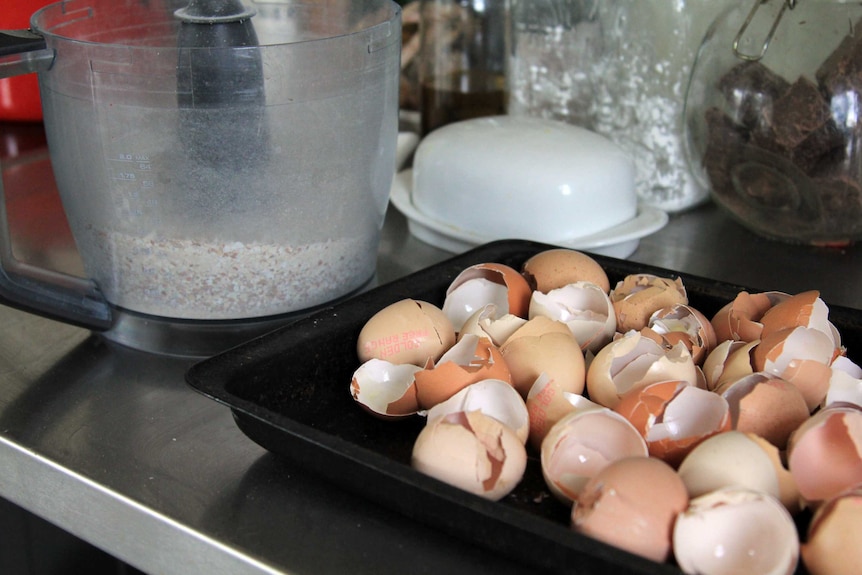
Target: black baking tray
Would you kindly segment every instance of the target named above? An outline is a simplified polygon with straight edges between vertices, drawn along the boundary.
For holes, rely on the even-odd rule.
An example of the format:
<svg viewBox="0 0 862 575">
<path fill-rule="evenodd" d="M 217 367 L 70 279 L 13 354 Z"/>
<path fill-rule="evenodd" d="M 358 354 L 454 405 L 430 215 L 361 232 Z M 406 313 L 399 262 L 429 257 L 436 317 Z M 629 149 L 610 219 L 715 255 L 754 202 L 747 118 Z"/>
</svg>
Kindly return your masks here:
<svg viewBox="0 0 862 575">
<path fill-rule="evenodd" d="M 381 308 L 407 297 L 441 305 L 450 282 L 468 265 L 486 262 L 504 263 L 518 269 L 528 257 L 553 246 L 527 241 L 513 240 L 490 243 L 345 301 L 197 364 L 187 372 L 187 383 L 199 392 L 229 407 L 240 430 L 256 443 L 357 494 L 479 546 L 510 557 L 531 572 L 594 574 L 680 574 L 672 563 L 659 564 L 574 533 L 568 528 L 569 510 L 551 497 L 543 482 L 537 454 L 531 454 L 524 479 L 512 494 L 498 502 L 488 501 L 421 474 L 409 467 L 413 442 L 425 421 L 419 416 L 398 422 L 377 420 L 356 405 L 349 392 L 350 380 L 359 363 L 356 351 L 357 336 L 365 322 Z M 612 285 L 630 273 L 649 273 L 683 280 L 691 305 L 711 317 L 719 308 L 747 288 L 608 257 L 592 255 L 605 268 Z M 849 351 L 862 346 L 862 311 L 831 306 L 830 315 Z"/>
</svg>

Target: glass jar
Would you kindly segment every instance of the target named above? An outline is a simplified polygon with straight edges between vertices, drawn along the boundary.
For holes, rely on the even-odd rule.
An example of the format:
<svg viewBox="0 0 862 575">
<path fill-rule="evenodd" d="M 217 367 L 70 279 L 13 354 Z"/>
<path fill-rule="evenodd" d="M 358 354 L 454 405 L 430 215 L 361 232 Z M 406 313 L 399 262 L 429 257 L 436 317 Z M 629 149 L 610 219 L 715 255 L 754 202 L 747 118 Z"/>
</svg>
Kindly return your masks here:
<svg viewBox="0 0 862 575">
<path fill-rule="evenodd" d="M 720 17 L 704 41 L 693 70 L 687 101 L 687 116 L 692 164 L 717 203 L 750 229 L 765 237 L 797 243 L 846 245 L 862 235 L 862 61 L 862 4 L 819 0 L 751 0 Z"/>
<path fill-rule="evenodd" d="M 419 72 L 421 131 L 423 135 L 448 123 L 479 117 L 506 113 L 505 39 L 508 9 L 506 0 L 420 0 L 420 67 Z"/>
<path fill-rule="evenodd" d="M 710 23 L 735 0 L 513 0 L 509 73 L 509 113 L 558 119 L 586 127 L 607 137 L 633 156 L 637 167 L 637 190 L 640 202 L 672 212 L 687 209 L 706 200 L 709 193 L 690 172 L 685 149 L 685 128 L 684 109 L 685 93 L 695 56 Z"/>
</svg>

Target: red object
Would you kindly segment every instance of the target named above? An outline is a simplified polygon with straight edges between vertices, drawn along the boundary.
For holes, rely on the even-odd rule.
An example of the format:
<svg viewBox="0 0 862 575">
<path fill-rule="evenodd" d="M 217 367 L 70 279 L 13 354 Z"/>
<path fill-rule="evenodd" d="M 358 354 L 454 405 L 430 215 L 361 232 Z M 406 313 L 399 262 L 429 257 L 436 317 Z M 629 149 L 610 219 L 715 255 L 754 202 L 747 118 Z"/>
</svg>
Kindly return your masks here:
<svg viewBox="0 0 862 575">
<path fill-rule="evenodd" d="M 0 120 L 27 121 L 42 121 L 41 103 L 36 74 L 28 74 L 22 76 L 0 79 Z M 7 30 L 28 28 L 31 15 L 40 8 L 49 4 L 52 0 L 17 0 L 13 2 L 6 2 L 0 14 L 0 29 Z"/>
</svg>

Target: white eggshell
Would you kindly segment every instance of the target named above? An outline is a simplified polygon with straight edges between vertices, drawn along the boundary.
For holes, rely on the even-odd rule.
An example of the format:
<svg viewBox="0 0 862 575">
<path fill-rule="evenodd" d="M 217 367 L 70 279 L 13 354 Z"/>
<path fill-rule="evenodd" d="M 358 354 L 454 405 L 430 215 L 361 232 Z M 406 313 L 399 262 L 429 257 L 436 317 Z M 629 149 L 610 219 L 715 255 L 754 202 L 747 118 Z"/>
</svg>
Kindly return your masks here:
<svg viewBox="0 0 862 575">
<path fill-rule="evenodd" d="M 498 315 L 498 310 L 496 304 L 486 304 L 470 316 L 461 327 L 458 336 L 460 338 L 466 335 L 470 334 L 488 338 L 498 347 L 504 343 L 508 338 L 528 321 L 512 314 Z"/>
<path fill-rule="evenodd" d="M 823 407 L 838 403 L 846 403 L 862 407 L 862 368 L 845 356 L 840 356 L 832 362 L 832 373 Z"/>
<path fill-rule="evenodd" d="M 429 409 L 426 414 L 428 423 L 446 415 L 459 412 L 479 411 L 498 420 L 514 431 L 521 441 L 526 443 L 529 433 L 530 421 L 526 405 L 520 394 L 509 383 L 499 380 L 489 379 L 474 383 L 466 387 L 449 399 Z"/>
<path fill-rule="evenodd" d="M 425 137 L 417 149 L 413 164 L 413 200 L 417 209 L 427 216 L 455 227 L 469 230 L 489 239 L 520 238 L 554 243 L 569 237 L 591 234 L 631 219 L 636 216 L 635 169 L 632 159 L 607 138 L 585 129 L 557 121 L 513 116 L 497 116 L 457 122 L 436 130 Z"/>
<path fill-rule="evenodd" d="M 677 516 L 673 532 L 673 553 L 684 573 L 702 575 L 735 575 L 740 573 L 766 575 L 790 575 L 795 571 L 799 558 L 799 541 L 795 523 L 786 509 L 772 496 L 746 488 L 733 487 L 711 492 L 691 500 L 688 509 Z"/>
</svg>

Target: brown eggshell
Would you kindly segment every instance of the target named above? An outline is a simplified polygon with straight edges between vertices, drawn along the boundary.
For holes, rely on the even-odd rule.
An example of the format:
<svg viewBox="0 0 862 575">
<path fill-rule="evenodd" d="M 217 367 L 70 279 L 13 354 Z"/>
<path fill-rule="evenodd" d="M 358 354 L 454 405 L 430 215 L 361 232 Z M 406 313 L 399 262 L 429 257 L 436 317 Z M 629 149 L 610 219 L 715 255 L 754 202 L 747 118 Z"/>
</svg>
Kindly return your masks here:
<svg viewBox="0 0 862 575">
<path fill-rule="evenodd" d="M 753 349 L 758 345 L 759 340 L 749 342 L 734 340 L 726 340 L 716 346 L 713 352 L 709 354 L 704 362 L 703 369 L 706 381 L 706 389 L 715 390 L 727 383 L 731 383 L 754 372 L 752 354 Z"/>
<path fill-rule="evenodd" d="M 417 396 L 420 408 L 428 409 L 448 399 L 471 384 L 486 379 L 496 379 L 511 383 L 512 379 L 510 371 L 500 351 L 487 339 L 472 335 L 463 338 L 440 358 L 438 362 L 415 374 Z"/>
<path fill-rule="evenodd" d="M 453 325 L 456 331 L 459 331 L 467 319 L 477 310 L 488 304 L 492 303 L 498 306 L 500 315 L 511 314 L 523 318 L 527 318 L 532 291 L 526 279 L 514 268 L 500 263 L 484 263 L 471 266 L 463 270 L 449 285 L 442 309 Z M 488 288 L 494 285 L 505 289 L 505 297 L 500 301 L 494 301 Z"/>
<path fill-rule="evenodd" d="M 529 441 L 534 448 L 539 449 L 548 432 L 555 423 L 570 413 L 590 409 L 604 409 L 581 395 L 563 391 L 557 383 L 543 372 L 536 381 L 530 390 L 526 399 L 526 405 L 529 413 L 530 425 Z"/>
<path fill-rule="evenodd" d="M 669 557 L 671 550 L 671 539 L 675 518 L 688 506 L 688 496 L 683 482 L 670 466 L 655 458 L 634 457 L 615 461 L 600 471 L 585 486 L 572 510 L 572 529 L 609 544 L 658 562 L 663 562 Z"/>
<path fill-rule="evenodd" d="M 357 352 L 361 363 L 376 358 L 399 364 L 408 363 L 423 367 L 429 359 L 436 361 L 455 343 L 456 334 L 452 324 L 439 307 L 423 301 L 406 299 L 392 304 L 375 313 L 361 329 L 357 343 Z"/>
<path fill-rule="evenodd" d="M 652 314 L 648 323 L 648 327 L 664 336 L 671 345 L 675 345 L 679 341 L 683 342 L 690 351 L 695 364 L 702 365 L 706 357 L 717 345 L 716 336 L 713 326 L 703 313 L 690 306 L 682 304 L 676 304 L 660 309 Z"/>
<path fill-rule="evenodd" d="M 522 273 L 533 288 L 543 293 L 580 281 L 586 281 L 599 285 L 607 294 L 610 289 L 610 283 L 606 273 L 600 264 L 588 255 L 578 251 L 560 248 L 543 251 L 531 257 L 523 264 Z"/>
<path fill-rule="evenodd" d="M 760 339 L 763 327 L 760 320 L 767 311 L 774 305 L 791 296 L 782 292 L 775 292 L 751 293 L 743 291 L 737 295 L 735 299 L 721 308 L 711 320 L 719 343 L 728 340 L 734 340 L 750 342 Z"/>
<path fill-rule="evenodd" d="M 707 438 L 731 429 L 729 406 L 723 397 L 681 381 L 665 381 L 650 384 L 642 388 L 632 390 L 623 395 L 615 410 L 632 423 L 645 439 L 651 456 L 661 459 L 675 468 L 694 447 Z"/>
<path fill-rule="evenodd" d="M 413 447 L 411 463 L 418 471 L 461 489 L 491 500 L 500 500 L 516 487 L 523 477 L 527 462 L 526 448 L 514 432 L 499 421 L 478 411 L 453 413 L 430 421 L 419 434 Z"/>
<path fill-rule="evenodd" d="M 573 336 L 570 329 L 562 322 L 543 316 L 538 316 L 528 320 L 507 338 L 504 344 L 515 340 L 522 337 L 532 337 L 544 335 L 548 333 L 556 333 Z"/>
<path fill-rule="evenodd" d="M 540 375 L 544 372 L 555 381 L 562 391 L 578 394 L 583 393 L 585 382 L 585 364 L 583 354 L 578 343 L 567 329 L 566 333 L 549 332 L 539 336 L 521 336 L 509 339 L 501 348 L 502 355 L 510 370 L 512 382 L 524 399 Z"/>
<path fill-rule="evenodd" d="M 862 548 L 859 544 L 862 539 L 862 487 L 857 487 L 834 497 L 817 509 L 808 527 L 806 540 L 801 549 L 802 560 L 810 575 L 857 575 L 862 564 Z"/>
<path fill-rule="evenodd" d="M 788 467 L 799 489 L 801 496 L 810 503 L 815 504 L 829 499 L 862 482 L 862 410 L 855 407 L 832 406 L 817 412 L 789 437 L 787 452 Z"/>
<path fill-rule="evenodd" d="M 409 416 L 419 412 L 414 373 L 422 369 L 412 364 L 393 364 L 384 360 L 372 359 L 364 363 L 354 372 L 350 388 L 353 399 L 362 407 L 373 415 L 383 419 L 396 419 Z"/>
<path fill-rule="evenodd" d="M 647 326 L 650 316 L 658 310 L 677 304 L 687 304 L 688 300 L 685 288 L 680 278 L 673 279 L 660 277 L 650 274 L 630 274 L 618 283 L 609 294 L 614 306 L 617 318 L 617 331 L 624 333 L 631 330 L 640 330 Z"/>
<path fill-rule="evenodd" d="M 833 326 L 828 321 L 828 308 L 819 296 L 819 291 L 811 290 L 794 295 L 774 305 L 763 315 L 761 322 L 763 326 L 762 339 L 777 331 L 795 327 L 803 327 L 820 330 L 831 338 L 835 337 L 836 332 Z M 841 343 L 834 340 L 835 348 Z"/>
<path fill-rule="evenodd" d="M 528 440 L 530 425 L 530 418 L 525 402 L 510 383 L 494 379 L 484 379 L 468 386 L 457 393 L 447 400 L 436 405 L 427 411 L 426 417 L 428 422 L 443 416 L 458 412 L 479 411 L 498 420 L 514 431 L 520 440 L 524 443 Z"/>
<path fill-rule="evenodd" d="M 734 429 L 760 436 L 782 450 L 786 447 L 789 435 L 809 418 L 809 410 L 803 395 L 795 385 L 765 373 L 759 372 L 728 383 L 717 390 L 728 402 Z"/>
</svg>

